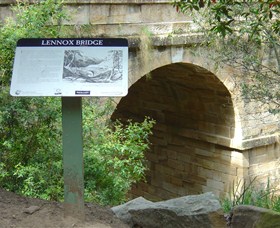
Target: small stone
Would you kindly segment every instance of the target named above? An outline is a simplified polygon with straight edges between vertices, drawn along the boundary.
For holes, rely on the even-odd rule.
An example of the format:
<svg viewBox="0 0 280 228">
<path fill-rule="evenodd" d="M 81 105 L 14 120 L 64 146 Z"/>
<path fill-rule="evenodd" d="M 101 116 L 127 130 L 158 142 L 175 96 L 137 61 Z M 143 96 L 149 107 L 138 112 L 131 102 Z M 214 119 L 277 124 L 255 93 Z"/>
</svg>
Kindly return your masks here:
<svg viewBox="0 0 280 228">
<path fill-rule="evenodd" d="M 39 206 L 31 206 L 27 208 L 25 208 L 23 212 L 28 214 L 32 214 L 37 211 L 41 209 L 40 208 Z"/>
</svg>

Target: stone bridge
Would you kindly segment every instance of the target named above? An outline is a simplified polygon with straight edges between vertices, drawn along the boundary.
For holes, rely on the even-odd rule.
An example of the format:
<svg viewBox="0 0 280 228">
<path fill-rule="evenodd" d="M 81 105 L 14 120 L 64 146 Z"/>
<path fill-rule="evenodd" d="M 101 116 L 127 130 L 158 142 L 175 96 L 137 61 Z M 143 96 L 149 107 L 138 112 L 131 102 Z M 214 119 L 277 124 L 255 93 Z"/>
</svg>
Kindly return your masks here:
<svg viewBox="0 0 280 228">
<path fill-rule="evenodd" d="M 279 118 L 269 113 L 264 106 L 254 102 L 249 102 L 242 97 L 240 83 L 246 77 L 229 65 L 219 69 L 211 58 L 212 52 L 198 45 L 203 38 L 200 33 L 195 32 L 191 17 L 180 14 L 165 0 L 84 0 L 80 1 L 67 1 L 65 7 L 72 12 L 73 18 L 67 23 L 79 37 L 121 37 L 129 39 L 129 91 L 127 96 L 117 100 L 118 104 L 112 118 L 143 120 L 144 116 L 149 116 L 156 120 L 151 139 L 152 145 L 151 150 L 146 153 L 149 169 L 147 173 L 147 181 L 134 186 L 132 192 L 134 196 L 143 196 L 151 200 L 160 200 L 185 195 L 212 191 L 221 198 L 232 190 L 232 185 L 242 179 L 257 176 L 260 183 L 266 183 L 268 176 L 271 181 L 276 181 L 280 171 L 278 161 L 280 153 L 277 141 L 279 133 Z M 9 9 L 10 0 L 0 0 L 0 21 L 12 14 Z"/>
</svg>

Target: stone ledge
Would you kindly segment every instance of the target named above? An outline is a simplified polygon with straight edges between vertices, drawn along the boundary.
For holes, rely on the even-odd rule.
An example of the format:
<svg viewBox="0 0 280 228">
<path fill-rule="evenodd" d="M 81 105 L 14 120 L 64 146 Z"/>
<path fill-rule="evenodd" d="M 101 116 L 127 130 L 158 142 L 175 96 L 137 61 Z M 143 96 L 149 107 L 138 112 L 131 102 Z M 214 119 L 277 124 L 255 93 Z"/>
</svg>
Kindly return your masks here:
<svg viewBox="0 0 280 228">
<path fill-rule="evenodd" d="M 275 135 L 262 136 L 262 137 L 255 138 L 242 140 L 239 144 L 232 142 L 232 146 L 239 147 L 241 151 L 242 150 L 254 148 L 262 146 L 270 145 L 278 142 L 279 140 L 280 135 L 279 134 L 275 134 Z"/>
<path fill-rule="evenodd" d="M 171 5 L 171 4 L 169 0 L 81 0 L 77 1 L 73 0 L 66 0 L 65 3 L 68 4 L 128 4 L 126 5 L 135 4 L 166 4 Z M 14 4 L 18 1 L 14 0 L 0 0 L 0 5 L 7 5 Z M 34 2 L 34 0 L 29 0 L 29 2 Z"/>
<path fill-rule="evenodd" d="M 149 37 L 151 41 L 151 46 L 156 48 L 160 47 L 181 46 L 190 46 L 201 43 L 203 40 L 203 35 L 200 33 L 186 33 L 169 35 L 168 32 L 164 34 L 154 34 Z M 119 33 L 119 35 L 110 28 L 116 25 L 91 25 L 92 27 L 90 31 L 83 32 L 83 28 L 80 29 L 79 33 L 83 34 L 83 37 L 93 37 L 92 34 L 94 34 L 94 37 L 103 38 L 125 38 L 128 40 L 130 48 L 136 48 L 140 47 L 141 42 L 141 38 L 140 33 L 143 27 L 135 28 L 134 32 L 130 29 L 127 30 L 133 34 L 123 33 Z M 65 25 L 66 29 L 72 28 L 72 25 Z M 100 26 L 107 29 L 104 30 L 97 28 Z M 74 37 L 76 31 L 74 29 L 72 34 Z M 108 32 L 110 29 L 111 33 L 113 31 L 113 34 Z M 157 25 L 154 22 L 153 25 Z"/>
<path fill-rule="evenodd" d="M 71 3 L 75 4 L 80 3 L 100 4 L 167 4 L 171 5 L 171 2 L 168 0 L 82 0 L 78 1 L 70 0 L 66 0 L 65 3 Z"/>
<path fill-rule="evenodd" d="M 185 34 L 175 37 L 172 38 L 167 36 L 155 36 L 153 37 L 151 42 L 153 47 L 157 48 L 158 47 L 166 47 L 166 48 L 170 46 L 189 46 L 200 43 L 202 40 L 202 36 L 201 36 L 198 34 Z M 140 46 L 141 40 L 139 36 L 129 36 L 124 38 L 128 39 L 130 49 L 131 48 L 137 48 Z"/>
<path fill-rule="evenodd" d="M 176 135 L 180 135 L 184 137 L 191 138 L 208 142 L 224 146 L 241 151 L 257 147 L 269 145 L 273 144 L 277 142 L 280 136 L 278 134 L 249 139 L 239 140 L 229 138 L 217 135 L 190 129 L 169 129 L 172 131 L 176 132 Z"/>
</svg>

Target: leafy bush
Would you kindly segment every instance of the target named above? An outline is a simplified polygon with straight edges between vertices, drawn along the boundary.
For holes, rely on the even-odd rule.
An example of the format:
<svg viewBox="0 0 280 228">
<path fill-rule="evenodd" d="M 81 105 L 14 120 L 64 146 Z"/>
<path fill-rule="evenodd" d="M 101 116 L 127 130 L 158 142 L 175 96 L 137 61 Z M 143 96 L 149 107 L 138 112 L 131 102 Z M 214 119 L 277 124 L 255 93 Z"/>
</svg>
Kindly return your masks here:
<svg viewBox="0 0 280 228">
<path fill-rule="evenodd" d="M 141 123 L 134 123 L 129 121 L 126 126 L 119 122 L 109 124 L 108 117 L 113 109 L 112 102 L 109 98 L 101 107 L 98 99 L 89 99 L 84 102 L 84 112 L 83 116 L 84 126 L 84 151 L 85 201 L 94 201 L 98 203 L 114 205 L 124 202 L 132 183 L 143 179 L 146 168 L 145 164 L 144 153 L 149 147 L 148 137 L 154 122 L 147 118 Z M 54 101 L 59 101 L 50 99 L 41 98 L 42 105 L 37 107 L 42 111 L 34 110 L 30 113 L 27 107 L 13 107 L 18 114 L 11 117 L 8 110 L 5 115 L 1 115 L 3 122 L 2 126 L 9 122 L 13 123 L 8 130 L 12 133 L 2 130 L 3 142 L 0 148 L 1 161 L 0 166 L 1 173 L 0 178 L 0 185 L 5 188 L 19 193 L 24 195 L 46 199 L 59 200 L 63 200 L 63 181 L 62 158 L 60 123 L 58 120 L 60 116 L 60 110 L 54 110 L 52 106 L 59 107 Z M 44 120 L 40 115 L 44 115 L 48 118 Z"/>
<path fill-rule="evenodd" d="M 9 87 L 16 44 L 17 40 L 21 38 L 56 37 L 60 36 L 60 30 L 59 21 L 66 18 L 66 14 L 61 10 L 62 2 L 54 0 L 39 1 L 29 5 L 26 1 L 19 1 L 16 5 L 12 7 L 15 17 L 7 19 L 0 29 L 0 123 L 0 166 L 3 173 L 0 177 L 1 186 L 9 190 L 19 192 L 28 195 L 39 196 L 41 192 L 51 186 L 48 180 L 52 178 L 53 170 L 57 161 L 61 160 L 61 129 L 59 120 L 60 116 L 60 106 L 59 99 L 51 98 L 14 98 L 9 95 Z M 49 195 L 53 195 L 53 191 L 50 191 Z M 45 167 L 45 172 L 40 168 Z M 58 198 L 52 196 L 47 198 Z"/>
<path fill-rule="evenodd" d="M 1 186 L 7 189 L 29 195 L 28 190 L 21 190 L 27 188 L 25 179 L 29 178 L 33 171 L 35 176 L 37 175 L 35 171 L 42 172 L 42 171 L 39 167 L 45 166 L 45 174 L 40 174 L 43 179 L 50 180 L 53 176 L 54 164 L 62 159 L 61 148 L 61 129 L 59 120 L 60 116 L 60 108 L 58 99 L 44 98 L 24 98 L 18 99 L 10 98 L 5 100 L 2 95 L 0 103 L 0 163 L 5 170 L 6 175 L 1 177 L 0 178 Z M 41 186 L 41 191 L 49 187 L 49 183 L 44 183 L 46 184 Z"/>
<path fill-rule="evenodd" d="M 110 101 L 107 101 L 104 109 L 100 110 L 97 104 L 93 105 L 86 105 L 84 108 L 86 115 L 84 118 L 84 126 L 87 130 L 85 133 L 86 140 L 89 144 L 85 145 L 85 150 L 84 154 L 85 158 L 85 172 L 86 198 L 91 201 L 93 200 L 105 204 L 116 204 L 124 202 L 126 200 L 126 196 L 132 184 L 144 178 L 146 168 L 144 154 L 143 152 L 149 148 L 149 142 L 148 137 L 151 133 L 151 129 L 154 123 L 155 122 L 147 118 L 141 123 L 129 121 L 124 125 L 118 121 L 113 123 L 111 127 L 104 125 L 104 122 L 99 119 L 104 117 L 104 112 L 108 111 L 108 106 L 110 106 Z M 88 115 L 89 111 L 93 112 L 93 107 L 101 111 L 101 116 L 98 111 L 94 111 L 98 115 Z"/>
</svg>

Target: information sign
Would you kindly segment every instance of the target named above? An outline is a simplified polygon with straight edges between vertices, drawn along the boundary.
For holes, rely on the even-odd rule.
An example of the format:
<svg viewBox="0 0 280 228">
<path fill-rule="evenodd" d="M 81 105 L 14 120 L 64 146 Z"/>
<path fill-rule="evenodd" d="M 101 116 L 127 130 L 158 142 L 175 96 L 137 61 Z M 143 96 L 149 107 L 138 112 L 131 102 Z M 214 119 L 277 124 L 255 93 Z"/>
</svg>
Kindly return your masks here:
<svg viewBox="0 0 280 228">
<path fill-rule="evenodd" d="M 105 39 L 99 38 L 85 38 L 81 39 L 75 38 L 68 38 L 48 39 L 45 38 L 41 39 L 22 39 L 18 41 L 16 49 L 12 79 L 10 93 L 14 96 L 62 96 L 80 97 L 87 96 L 126 96 L 128 89 L 128 43 L 126 39 L 112 38 Z"/>
</svg>

